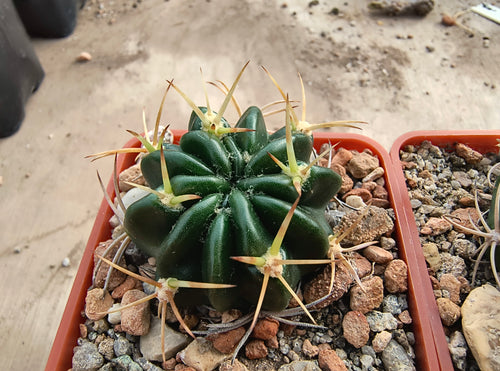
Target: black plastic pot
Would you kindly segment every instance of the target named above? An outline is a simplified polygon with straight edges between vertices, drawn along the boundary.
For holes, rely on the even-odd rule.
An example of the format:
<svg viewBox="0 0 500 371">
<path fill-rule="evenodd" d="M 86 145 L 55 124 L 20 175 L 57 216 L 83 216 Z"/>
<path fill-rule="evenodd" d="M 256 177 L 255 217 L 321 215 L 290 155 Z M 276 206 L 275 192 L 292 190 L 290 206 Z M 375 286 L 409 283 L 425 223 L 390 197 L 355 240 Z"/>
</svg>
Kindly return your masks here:
<svg viewBox="0 0 500 371">
<path fill-rule="evenodd" d="M 7 137 L 15 133 L 19 128 L 24 118 L 25 114 L 24 107 L 26 102 L 33 92 L 38 88 L 44 77 L 44 72 L 18 15 L 11 0 L 0 1 L 0 138 Z"/>
</svg>

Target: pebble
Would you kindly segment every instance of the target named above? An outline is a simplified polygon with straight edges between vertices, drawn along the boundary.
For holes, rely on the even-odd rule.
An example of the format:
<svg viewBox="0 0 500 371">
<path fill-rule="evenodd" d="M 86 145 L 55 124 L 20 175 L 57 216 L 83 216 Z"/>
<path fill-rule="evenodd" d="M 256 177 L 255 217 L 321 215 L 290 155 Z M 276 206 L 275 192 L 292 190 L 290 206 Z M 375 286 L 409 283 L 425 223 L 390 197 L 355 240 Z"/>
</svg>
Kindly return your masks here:
<svg viewBox="0 0 500 371">
<path fill-rule="evenodd" d="M 102 288 L 104 285 L 108 272 L 109 268 L 110 268 L 108 264 L 101 262 L 96 272 L 94 268 L 95 279 L 94 280 L 94 286 Z M 113 268 L 110 278 L 108 288 L 109 290 L 113 290 L 121 284 L 126 278 L 126 274 Z M 106 249 L 110 246 L 113 241 L 109 240 L 99 243 L 94 253 L 94 267 L 98 267 L 97 266 L 99 259 L 96 255 L 103 256 Z M 105 257 L 111 260 L 115 255 L 119 248 L 119 244 L 116 244 L 108 253 Z M 126 267 L 125 257 L 122 257 L 118 262 L 119 266 Z"/>
<path fill-rule="evenodd" d="M 427 263 L 428 264 L 431 271 L 435 273 L 435 272 L 440 271 L 439 270 L 441 266 L 441 258 L 437 244 L 436 244 L 432 242 L 428 242 L 430 243 L 426 243 L 422 244 L 423 254 Z"/>
<path fill-rule="evenodd" d="M 221 316 L 221 321 L 222 323 L 226 323 L 231 322 L 241 317 L 242 316 L 242 312 L 240 310 L 234 309 L 229 309 L 231 310 L 224 311 Z"/>
<path fill-rule="evenodd" d="M 459 182 L 461 187 L 464 188 L 468 188 L 472 185 L 472 181 L 466 172 L 462 171 L 454 171 L 453 174 L 454 179 Z"/>
<path fill-rule="evenodd" d="M 390 262 L 389 262 L 384 273 L 385 289 L 391 293 L 406 292 L 408 288 L 407 283 L 407 267 L 405 261 L 398 259 L 396 259 Z"/>
<path fill-rule="evenodd" d="M 361 180 L 364 184 L 366 182 L 370 182 L 376 180 L 384 175 L 385 172 L 383 168 L 379 166 L 373 170 Z"/>
<path fill-rule="evenodd" d="M 121 321 L 121 311 L 118 311 L 108 314 L 108 322 L 113 325 L 116 325 L 120 323 Z M 110 309 L 109 308 L 110 311 L 118 309 L 122 306 L 121 305 L 120 303 L 114 303 Z"/>
<path fill-rule="evenodd" d="M 350 290 L 350 306 L 351 310 L 360 312 L 364 314 L 380 306 L 384 298 L 384 284 L 382 279 L 378 276 L 374 276 L 362 281 L 363 287 L 356 285 Z"/>
<path fill-rule="evenodd" d="M 230 357 L 230 355 L 222 354 L 214 348 L 211 342 L 204 338 L 198 337 L 185 348 L 178 353 L 178 358 L 186 365 L 196 370 L 201 370 L 205 371 L 213 370 Z"/>
<path fill-rule="evenodd" d="M 374 310 L 366 314 L 366 318 L 369 325 L 371 331 L 376 332 L 380 332 L 384 330 L 394 330 L 398 327 L 398 323 L 396 318 L 390 313 L 386 313 Z"/>
<path fill-rule="evenodd" d="M 470 147 L 462 143 L 457 143 L 455 147 L 456 154 L 460 157 L 464 159 L 467 163 L 472 164 L 477 164 L 483 159 L 483 155 L 480 153 L 474 150 Z"/>
<path fill-rule="evenodd" d="M 235 359 L 233 363 L 231 360 L 224 361 L 219 367 L 218 371 L 248 371 L 248 368 L 242 363 L 237 359 Z"/>
<path fill-rule="evenodd" d="M 392 336 L 391 332 L 390 332 L 383 330 L 375 335 L 372 341 L 372 345 L 373 349 L 376 353 L 379 353 L 383 351 L 387 346 L 391 340 Z"/>
<path fill-rule="evenodd" d="M 147 334 L 140 337 L 140 351 L 147 360 L 152 361 L 162 361 L 161 336 L 161 320 L 155 317 L 152 317 L 150 329 Z M 188 345 L 191 339 L 186 335 L 180 333 L 165 325 L 164 342 L 165 357 L 168 359 L 174 356 L 179 351 Z"/>
<path fill-rule="evenodd" d="M 500 291 L 491 285 L 487 284 L 473 289 L 464 302 L 461 309 L 463 332 L 471 351 L 481 370 L 498 370 L 500 366 Z"/>
<path fill-rule="evenodd" d="M 126 292 L 132 289 L 139 289 L 142 287 L 140 281 L 130 276 L 127 276 L 125 280 L 118 286 L 112 291 L 111 296 L 115 299 L 121 299 L 125 293 Z"/>
<path fill-rule="evenodd" d="M 211 341 L 215 349 L 222 353 L 227 354 L 232 353 L 236 348 L 239 342 L 243 337 L 246 330 L 242 327 L 238 327 L 238 328 L 222 333 L 211 335 L 206 338 Z"/>
<path fill-rule="evenodd" d="M 354 188 L 349 191 L 342 196 L 342 200 L 345 201 L 350 197 L 355 196 L 359 197 L 362 199 L 363 203 L 366 203 L 372 199 L 372 195 L 370 191 L 366 189 L 362 188 Z"/>
<path fill-rule="evenodd" d="M 387 312 L 392 314 L 393 315 L 398 315 L 402 312 L 402 308 L 401 304 L 396 295 L 390 294 L 391 295 L 386 295 L 383 299 L 383 312 Z"/>
<path fill-rule="evenodd" d="M 410 201 L 412 209 L 417 209 L 422 206 L 422 202 L 420 200 L 416 199 L 413 199 Z"/>
<path fill-rule="evenodd" d="M 416 370 L 412 360 L 407 354 L 404 348 L 394 340 L 391 340 L 383 351 L 381 356 L 385 369 L 389 370 L 408 371 L 412 371 Z"/>
<path fill-rule="evenodd" d="M 106 312 L 113 304 L 113 300 L 111 296 L 108 292 L 104 292 L 104 290 L 100 288 L 95 288 L 88 291 L 86 296 L 85 303 L 85 313 L 88 318 L 95 321 L 105 317 L 106 316 Z"/>
<path fill-rule="evenodd" d="M 318 346 L 313 345 L 309 339 L 305 339 L 302 346 L 302 353 L 307 357 L 312 358 L 316 357 L 319 353 L 319 349 Z"/>
<path fill-rule="evenodd" d="M 449 273 L 441 275 L 439 281 L 441 290 L 447 292 L 447 294 L 442 296 L 448 298 L 457 305 L 460 304 L 460 300 L 461 282 L 453 275 Z"/>
<path fill-rule="evenodd" d="M 476 245 L 472 242 L 466 239 L 458 238 L 454 239 L 452 245 L 452 250 L 453 250 L 455 254 L 465 259 L 472 258 L 476 249 Z"/>
<path fill-rule="evenodd" d="M 370 331 L 370 327 L 366 317 L 362 312 L 358 311 L 350 311 L 345 314 L 342 324 L 343 331 L 344 337 L 350 344 L 357 348 L 361 348 L 363 346 L 368 342 L 369 338 Z"/>
<path fill-rule="evenodd" d="M 393 333 L 393 339 L 397 341 L 405 350 L 410 356 L 414 357 L 413 350 L 412 350 L 405 332 L 403 329 L 396 329 Z"/>
<path fill-rule="evenodd" d="M 420 230 L 420 234 L 425 235 L 431 235 L 433 236 L 440 235 L 451 230 L 452 226 L 450 223 L 445 220 L 441 218 L 431 217 Z"/>
<path fill-rule="evenodd" d="M 276 336 L 272 338 L 265 341 L 265 343 L 269 350 L 270 349 L 278 349 L 279 347 L 279 343 L 277 338 Z"/>
<path fill-rule="evenodd" d="M 251 335 L 255 338 L 263 340 L 268 340 L 276 336 L 279 328 L 279 323 L 277 320 L 270 318 L 264 318 L 266 319 L 259 320 L 256 324 Z"/>
<path fill-rule="evenodd" d="M 388 198 L 388 193 L 384 186 L 378 185 L 372 190 L 372 194 L 373 198 L 387 200 Z"/>
<path fill-rule="evenodd" d="M 382 236 L 380 239 L 380 246 L 385 250 L 391 250 L 395 248 L 396 246 L 396 242 L 393 238 L 387 237 Z"/>
<path fill-rule="evenodd" d="M 393 260 L 393 254 L 388 251 L 380 247 L 374 245 L 366 247 L 362 252 L 362 255 L 372 262 L 373 262 L 384 265 Z"/>
<path fill-rule="evenodd" d="M 456 369 L 462 371 L 466 371 L 467 362 L 466 357 L 467 359 L 467 346 L 466 341 L 463 335 L 460 331 L 455 331 L 450 335 L 449 340 L 448 346 L 453 363 Z"/>
<path fill-rule="evenodd" d="M 330 265 L 327 265 L 322 272 L 317 275 L 310 281 L 304 285 L 303 292 L 304 299 L 306 303 L 310 303 L 325 296 L 329 293 L 329 288 L 331 277 L 331 269 Z M 353 281 L 353 279 L 347 269 L 344 265 L 336 266 L 334 283 L 331 294 L 327 299 L 316 305 L 316 308 L 323 308 L 328 306 L 335 301 L 339 300 L 345 293 L 347 293 Z"/>
<path fill-rule="evenodd" d="M 474 224 L 472 224 L 471 219 L 477 226 L 480 219 L 480 216 L 477 210 L 473 206 L 468 208 L 460 208 L 452 212 L 451 215 L 454 221 L 465 227 L 470 229 L 474 229 Z M 471 234 L 469 232 L 454 225 L 454 229 L 465 234 Z"/>
<path fill-rule="evenodd" d="M 398 315 L 398 319 L 404 324 L 406 325 L 410 325 L 413 321 L 410 314 L 408 310 L 404 310 Z"/>
<path fill-rule="evenodd" d="M 336 164 L 331 165 L 331 169 L 340 175 L 342 179 L 342 183 L 341 187 L 339 191 L 340 194 L 343 194 L 349 191 L 353 188 L 354 184 L 353 180 L 351 178 L 347 173 L 346 169 L 342 165 Z"/>
<path fill-rule="evenodd" d="M 132 166 L 126 169 L 119 174 L 119 188 L 121 192 L 126 192 L 135 187 L 126 183 L 132 183 L 142 185 L 146 185 L 146 182 L 142 174 L 139 163 Z"/>
<path fill-rule="evenodd" d="M 345 364 L 342 360 L 337 354 L 335 350 L 331 349 L 326 349 L 320 351 L 318 358 L 318 364 L 322 371 L 346 371 L 348 370 Z"/>
<path fill-rule="evenodd" d="M 374 363 L 374 357 L 373 359 L 370 355 L 362 354 L 359 360 L 361 365 L 362 370 L 371 370 Z"/>
<path fill-rule="evenodd" d="M 141 336 L 146 334 L 149 332 L 151 315 L 150 310 L 150 302 L 143 302 L 121 311 L 121 326 L 123 330 L 132 335 Z M 121 303 L 122 307 L 148 296 L 142 291 L 134 289 L 126 292 L 123 296 Z"/>
<path fill-rule="evenodd" d="M 69 257 L 65 257 L 61 262 L 61 266 L 64 268 L 66 268 L 70 266 L 71 265 L 71 261 L 70 261 Z"/>
<path fill-rule="evenodd" d="M 387 210 L 379 207 L 370 206 L 368 212 L 361 210 L 348 212 L 344 217 L 339 225 L 335 227 L 334 232 L 338 232 L 343 231 L 350 227 L 353 223 L 359 222 L 354 228 L 350 235 L 346 236 L 343 241 L 344 244 L 354 245 L 377 240 L 383 235 L 391 233 L 394 227 L 394 223 Z M 362 220 L 358 222 L 359 216 L 366 212 L 366 213 Z"/>
<path fill-rule="evenodd" d="M 129 340 L 122 336 L 117 336 L 116 340 L 115 340 L 113 345 L 114 353 L 118 356 L 126 355 L 130 355 L 132 354 L 133 346 L 129 341 Z"/>
<path fill-rule="evenodd" d="M 98 344 L 98 350 L 100 354 L 102 354 L 105 359 L 109 361 L 110 360 L 115 357 L 114 348 L 114 340 L 108 337 L 104 339 Z"/>
<path fill-rule="evenodd" d="M 344 200 L 347 205 L 353 208 L 358 209 L 362 208 L 366 206 L 365 201 L 364 203 L 363 198 L 357 195 L 349 195 Z"/>
<path fill-rule="evenodd" d="M 81 345 L 76 347 L 72 359 L 72 371 L 97 371 L 104 363 L 104 357 L 100 354 L 96 345 L 92 343 L 86 341 Z"/>
<path fill-rule="evenodd" d="M 335 154 L 332 159 L 332 164 L 338 164 L 343 167 L 345 167 L 353 157 L 353 153 L 351 151 L 347 150 L 344 148 L 339 148 L 337 152 Z"/>
<path fill-rule="evenodd" d="M 134 362 L 130 356 L 128 355 L 122 355 L 112 360 L 112 362 L 116 365 L 117 365 L 118 369 L 126 371 L 143 371 L 143 369 L 138 363 Z"/>
<path fill-rule="evenodd" d="M 348 171 L 354 178 L 361 179 L 365 178 L 369 174 L 374 170 L 379 167 L 379 162 L 378 158 L 366 152 L 359 153 L 353 153 L 353 156 L 346 166 Z"/>
<path fill-rule="evenodd" d="M 255 340 L 251 340 L 246 344 L 245 349 L 245 354 L 248 359 L 258 359 L 266 357 L 268 353 L 268 350 L 263 340 L 257 339 L 253 339 Z"/>
<path fill-rule="evenodd" d="M 456 278 L 466 275 L 466 265 L 463 258 L 453 255 L 449 253 L 441 253 L 441 268 L 438 273 L 438 278 L 443 274 L 448 273 L 452 273 Z"/>
<path fill-rule="evenodd" d="M 92 60 L 92 56 L 90 53 L 83 51 L 85 52 L 81 52 L 76 58 L 76 61 L 80 63 L 83 63 L 88 62 Z"/>
<path fill-rule="evenodd" d="M 460 317 L 460 307 L 449 299 L 441 297 L 436 300 L 440 317 L 442 322 L 444 326 L 450 326 L 454 324 Z"/>
<path fill-rule="evenodd" d="M 322 371 L 321 369 L 315 361 L 296 360 L 288 364 L 283 365 L 277 370 L 280 371 Z"/>
</svg>

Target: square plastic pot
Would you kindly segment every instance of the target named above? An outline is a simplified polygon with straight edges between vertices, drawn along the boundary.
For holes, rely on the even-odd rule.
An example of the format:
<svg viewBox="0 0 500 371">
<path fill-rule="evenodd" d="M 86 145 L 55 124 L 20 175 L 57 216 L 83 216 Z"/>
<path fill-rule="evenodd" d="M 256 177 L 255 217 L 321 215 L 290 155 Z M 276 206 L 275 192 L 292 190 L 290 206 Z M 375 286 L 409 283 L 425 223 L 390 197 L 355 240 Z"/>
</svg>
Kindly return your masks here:
<svg viewBox="0 0 500 371">
<path fill-rule="evenodd" d="M 454 370 L 444 331 L 439 314 L 430 279 L 427 273 L 427 268 L 420 241 L 419 234 L 409 197 L 400 159 L 400 152 L 406 145 L 414 145 L 418 146 L 424 141 L 429 141 L 434 145 L 446 149 L 452 150 L 455 144 L 460 142 L 483 154 L 498 151 L 497 140 L 500 136 L 500 130 L 484 131 L 475 130 L 459 131 L 439 131 L 417 131 L 406 133 L 396 139 L 390 151 L 390 157 L 394 164 L 393 179 L 396 186 L 400 191 L 400 203 L 396 204 L 397 214 L 401 221 L 402 249 L 413 253 L 413 262 L 412 267 L 422 273 L 422 280 L 419 292 L 422 307 L 427 307 L 426 315 L 431 333 L 428 337 L 433 339 L 436 348 L 438 369 L 445 370 Z"/>
<path fill-rule="evenodd" d="M 389 153 L 378 143 L 367 137 L 356 134 L 320 132 L 314 134 L 316 150 L 328 141 L 332 144 L 339 143 L 339 147 L 351 150 L 361 151 L 368 149 L 379 158 L 380 165 L 385 171 L 384 177 L 390 201 L 396 216 L 394 235 L 399 248 L 399 257 L 405 261 L 408 266 L 408 294 L 409 310 L 413 321 L 412 325 L 415 336 L 416 365 L 418 370 L 436 371 L 440 369 L 440 365 L 430 321 L 428 317 L 430 300 L 426 295 L 427 289 L 423 284 L 424 280 L 428 282 L 426 266 L 422 256 L 417 260 L 413 245 L 405 243 L 404 239 L 407 234 L 408 215 L 398 206 L 401 202 L 401 182 L 397 179 Z M 84 309 L 84 303 L 87 290 L 91 285 L 93 266 L 93 251 L 100 242 L 110 238 L 111 232 L 108 220 L 113 215 L 105 200 L 103 200 L 79 267 L 46 367 L 47 371 L 59 370 L 65 371 L 71 368 L 73 350 L 80 335 L 79 325 L 85 322 L 81 314 Z M 119 172 L 133 165 L 135 154 L 118 156 L 117 168 Z M 108 194 L 114 197 L 113 183 L 111 179 L 107 188 Z M 125 147 L 139 146 L 139 142 L 134 139 L 127 143 Z M 178 140 L 185 131 L 174 131 L 174 141 Z"/>
</svg>

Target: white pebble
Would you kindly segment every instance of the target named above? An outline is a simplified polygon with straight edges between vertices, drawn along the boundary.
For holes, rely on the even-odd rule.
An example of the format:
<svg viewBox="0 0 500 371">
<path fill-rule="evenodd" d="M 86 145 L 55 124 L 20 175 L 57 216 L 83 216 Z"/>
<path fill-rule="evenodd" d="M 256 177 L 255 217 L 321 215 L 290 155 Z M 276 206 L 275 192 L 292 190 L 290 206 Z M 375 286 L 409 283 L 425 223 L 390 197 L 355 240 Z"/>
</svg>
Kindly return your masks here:
<svg viewBox="0 0 500 371">
<path fill-rule="evenodd" d="M 357 209 L 366 206 L 361 197 L 356 195 L 351 195 L 347 197 L 345 201 L 347 205 Z"/>
<path fill-rule="evenodd" d="M 63 267 L 69 267 L 71 263 L 69 258 L 67 257 L 66 257 L 62 260 L 61 265 Z"/>
<path fill-rule="evenodd" d="M 119 311 L 112 313 L 108 314 L 108 322 L 111 324 L 115 325 L 120 323 L 121 321 L 121 311 Z M 122 304 L 116 303 L 110 308 L 110 311 L 118 309 L 122 306 L 120 305 Z"/>
</svg>

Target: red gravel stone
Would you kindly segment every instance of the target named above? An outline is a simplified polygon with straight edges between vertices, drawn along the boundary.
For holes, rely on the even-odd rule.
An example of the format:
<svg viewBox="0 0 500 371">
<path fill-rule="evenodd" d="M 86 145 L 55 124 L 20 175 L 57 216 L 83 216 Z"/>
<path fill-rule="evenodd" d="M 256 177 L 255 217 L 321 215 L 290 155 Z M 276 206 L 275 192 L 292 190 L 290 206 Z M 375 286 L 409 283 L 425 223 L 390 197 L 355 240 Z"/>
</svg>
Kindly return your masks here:
<svg viewBox="0 0 500 371">
<path fill-rule="evenodd" d="M 113 300 L 111 296 L 108 292 L 104 292 L 102 288 L 95 288 L 88 291 L 86 296 L 85 303 L 85 313 L 88 318 L 92 320 L 98 320 L 103 318 L 107 315 L 105 313 L 113 304 Z"/>
<path fill-rule="evenodd" d="M 364 290 L 358 285 L 355 285 L 350 291 L 350 306 L 351 310 L 360 312 L 365 314 L 381 305 L 383 300 L 384 295 L 384 291 L 383 280 L 377 276 L 373 276 L 373 277 L 366 279 L 362 282 Z"/>
<path fill-rule="evenodd" d="M 435 301 L 437 302 L 438 309 L 443 325 L 450 326 L 454 324 L 460 318 L 461 314 L 461 308 L 457 304 L 453 303 L 450 299 L 446 298 L 439 298 Z"/>
<path fill-rule="evenodd" d="M 464 158 L 467 163 L 472 164 L 476 164 L 480 162 L 482 160 L 483 156 L 482 154 L 474 150 L 468 146 L 464 144 L 460 143 L 457 143 L 455 147 L 456 153 L 458 156 Z"/>
<path fill-rule="evenodd" d="M 248 359 L 258 359 L 266 357 L 268 353 L 268 350 L 263 340 L 258 339 L 254 339 L 247 343 L 246 347 L 245 348 L 245 354 Z"/>
<path fill-rule="evenodd" d="M 322 350 L 319 352 L 318 363 L 322 371 L 346 371 L 348 370 L 341 358 L 337 354 L 334 350 L 331 349 L 327 350 Z"/>
<path fill-rule="evenodd" d="M 222 333 L 212 335 L 207 338 L 212 342 L 215 349 L 216 349 L 222 353 L 227 354 L 232 353 L 235 349 L 239 342 L 243 337 L 245 333 L 244 327 L 238 327 L 238 328 Z"/>
<path fill-rule="evenodd" d="M 258 321 L 255 326 L 252 333 L 253 337 L 258 339 L 267 340 L 272 338 L 276 336 L 279 328 L 279 323 L 277 320 L 269 318 L 265 318 Z"/>
<path fill-rule="evenodd" d="M 351 311 L 345 314 L 342 324 L 344 337 L 351 345 L 357 348 L 361 348 L 363 346 L 368 342 L 369 338 L 370 328 L 367 320 L 364 314 L 358 311 Z"/>
<path fill-rule="evenodd" d="M 302 353 L 307 357 L 312 358 L 316 357 L 319 353 L 319 348 L 311 343 L 309 339 L 305 339 L 302 346 Z"/>
<path fill-rule="evenodd" d="M 385 287 L 387 291 L 391 293 L 406 292 L 408 288 L 407 277 L 407 267 L 404 261 L 399 259 L 395 259 L 388 264 L 384 274 Z"/>
<path fill-rule="evenodd" d="M 339 148 L 339 149 L 332 159 L 332 164 L 338 164 L 344 167 L 348 164 L 348 163 L 353 157 L 353 156 L 352 152 L 343 148 Z"/>
<path fill-rule="evenodd" d="M 423 235 L 430 235 L 434 236 L 442 234 L 452 229 L 452 225 L 448 222 L 442 218 L 430 217 L 428 221 L 426 223 L 421 229 L 420 233 Z"/>
<path fill-rule="evenodd" d="M 133 289 L 140 289 L 141 283 L 140 285 L 140 281 L 130 276 L 127 276 L 124 282 L 122 282 L 119 286 L 114 289 L 111 295 L 114 299 L 121 299 L 125 293 L 125 292 L 130 290 Z"/>
<path fill-rule="evenodd" d="M 378 246 L 369 246 L 362 250 L 362 255 L 366 257 L 369 261 L 384 265 L 393 260 L 393 255 L 388 251 Z"/>
<path fill-rule="evenodd" d="M 109 268 L 110 268 L 108 264 L 101 262 L 97 271 L 94 270 L 95 277 L 94 286 L 103 288 L 108 272 Z M 127 275 L 124 273 L 113 268 L 110 278 L 108 288 L 109 290 L 113 290 L 126 280 Z M 94 267 L 98 267 L 97 266 L 99 259 L 96 255 L 103 256 L 105 251 L 110 245 L 114 240 L 107 240 L 107 241 L 99 243 L 94 253 Z M 113 248 L 111 249 L 105 257 L 109 260 L 112 260 L 116 253 L 119 248 L 119 243 Z M 125 257 L 122 257 L 118 262 L 119 266 L 126 267 Z"/>
<path fill-rule="evenodd" d="M 121 315 L 121 326 L 124 331 L 132 335 L 139 336 L 147 334 L 149 332 L 150 324 L 150 317 L 151 315 L 149 302 L 145 302 L 126 309 L 122 310 Z M 123 297 L 121 302 L 122 306 L 126 305 L 148 296 L 142 291 L 134 289 L 126 292 Z"/>
<path fill-rule="evenodd" d="M 346 167 L 348 171 L 352 175 L 357 179 L 361 179 L 368 175 L 372 171 L 379 166 L 379 162 L 378 158 L 366 152 L 360 153 L 353 153 L 353 158 L 349 162 Z"/>
</svg>

